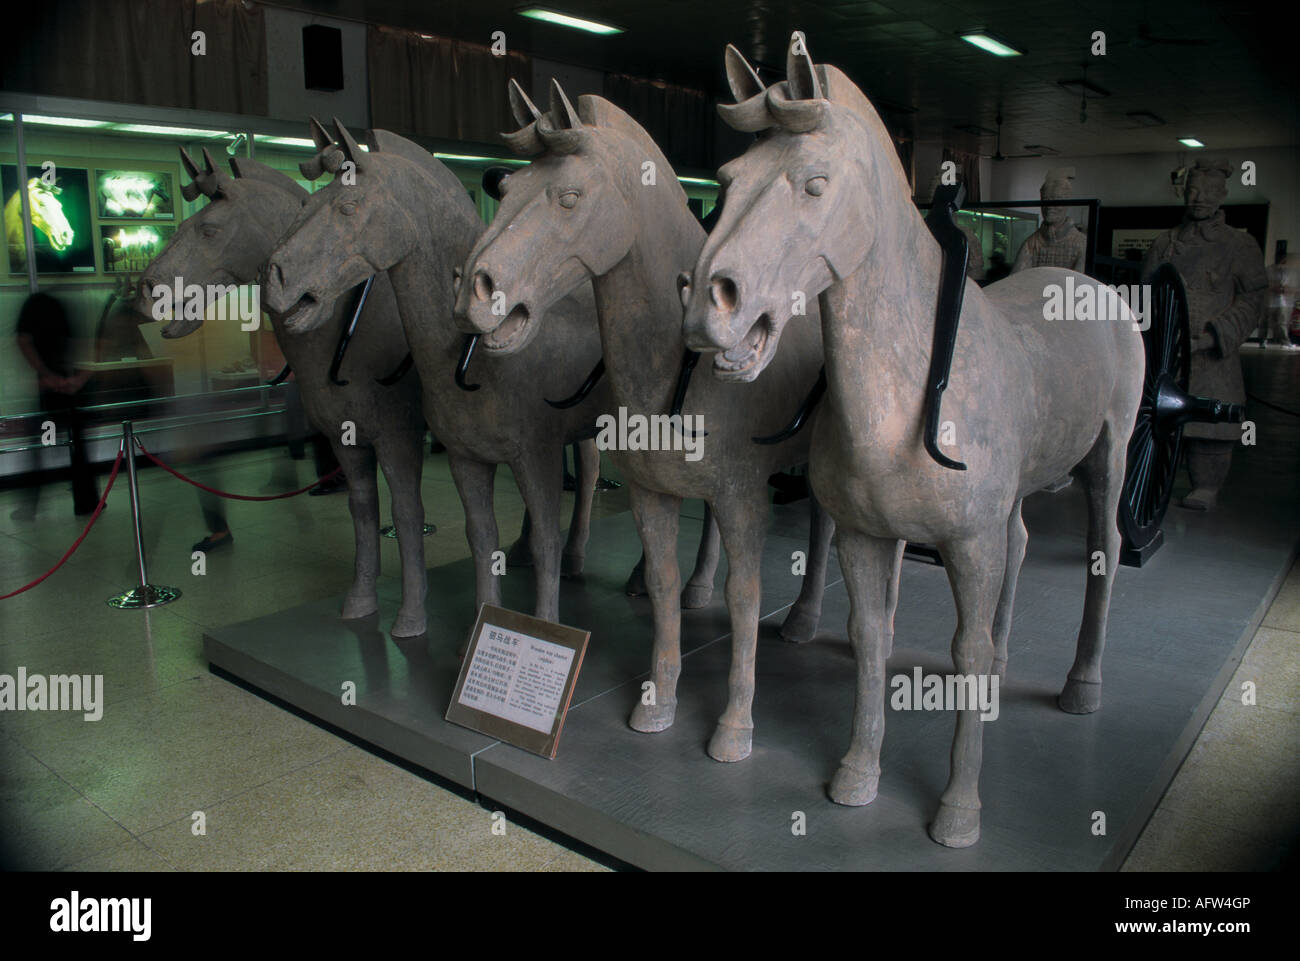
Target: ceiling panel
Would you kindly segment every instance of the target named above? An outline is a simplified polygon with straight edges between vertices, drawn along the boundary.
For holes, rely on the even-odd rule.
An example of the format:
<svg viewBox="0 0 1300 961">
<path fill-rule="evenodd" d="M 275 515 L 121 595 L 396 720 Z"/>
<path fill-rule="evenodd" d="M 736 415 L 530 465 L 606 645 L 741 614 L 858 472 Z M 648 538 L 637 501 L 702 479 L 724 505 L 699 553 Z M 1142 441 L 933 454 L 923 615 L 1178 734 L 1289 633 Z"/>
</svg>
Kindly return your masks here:
<svg viewBox="0 0 1300 961">
<path fill-rule="evenodd" d="M 1275 5 L 1257 0 L 1189 0 L 1175 3 L 1104 0 L 1027 4 L 1020 0 L 834 0 L 818 3 L 795 0 L 544 0 L 543 6 L 623 26 L 623 35 L 599 38 L 518 17 L 519 0 L 287 0 L 277 5 L 486 42 L 495 29 L 505 30 L 509 44 L 541 57 L 683 83 L 723 97 L 722 51 L 730 41 L 760 65 L 765 78 L 781 75 L 790 31 L 803 30 L 814 58 L 843 68 L 872 98 L 891 105 L 890 120 L 901 132 L 921 142 L 992 154 L 996 140 L 954 130 L 959 123 L 995 128 L 997 115 L 1003 116 L 1002 151 L 1020 153 L 1023 143 L 1044 143 L 1068 155 L 1177 150 L 1177 137 L 1196 136 L 1214 150 L 1300 143 L 1296 59 L 1290 49 L 1292 33 L 1277 17 Z M 1025 56 L 1001 61 L 961 42 L 956 31 L 980 25 L 1026 51 Z M 1079 123 L 1080 101 L 1056 82 L 1081 77 L 1087 62 L 1087 79 L 1111 93 L 1088 102 L 1086 123 Z M 1147 110 L 1168 121 L 1161 127 L 1137 126 L 1126 113 Z M 1094 58 L 1088 51 L 1094 29 L 1107 33 L 1107 56 Z"/>
</svg>

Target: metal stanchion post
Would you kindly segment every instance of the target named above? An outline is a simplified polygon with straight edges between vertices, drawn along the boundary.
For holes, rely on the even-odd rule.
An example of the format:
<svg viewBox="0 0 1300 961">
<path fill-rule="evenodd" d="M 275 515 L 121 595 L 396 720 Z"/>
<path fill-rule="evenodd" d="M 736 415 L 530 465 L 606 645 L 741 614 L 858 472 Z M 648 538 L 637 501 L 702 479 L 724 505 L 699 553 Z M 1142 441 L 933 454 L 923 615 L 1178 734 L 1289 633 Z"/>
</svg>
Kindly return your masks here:
<svg viewBox="0 0 1300 961">
<path fill-rule="evenodd" d="M 129 420 L 123 422 L 123 451 L 127 466 L 132 516 L 140 582 L 138 586 L 108 599 L 107 604 L 112 607 L 122 609 L 152 608 L 170 603 L 181 596 L 181 590 L 171 587 L 151 585 L 148 580 L 143 542 L 135 460 L 135 444 L 132 424 Z"/>
</svg>

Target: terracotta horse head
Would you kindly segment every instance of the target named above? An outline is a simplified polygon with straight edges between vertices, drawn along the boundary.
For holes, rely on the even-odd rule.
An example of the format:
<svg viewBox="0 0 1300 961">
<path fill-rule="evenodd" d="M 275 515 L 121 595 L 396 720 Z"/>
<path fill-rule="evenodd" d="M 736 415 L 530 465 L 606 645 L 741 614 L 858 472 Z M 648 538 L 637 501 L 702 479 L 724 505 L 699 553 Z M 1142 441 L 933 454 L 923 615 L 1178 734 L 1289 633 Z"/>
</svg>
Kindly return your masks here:
<svg viewBox="0 0 1300 961">
<path fill-rule="evenodd" d="M 550 110 L 542 114 L 513 80 L 509 89 L 512 112 L 522 128 L 502 136 L 515 153 L 536 158 L 530 165 L 510 174 L 500 185 L 502 195 L 498 212 L 469 255 L 466 283 L 457 270 L 456 316 L 464 330 L 483 334 L 487 349 L 507 353 L 524 348 L 538 329 L 547 309 L 584 281 L 605 275 L 628 254 L 645 219 L 656 216 L 650 206 L 665 190 L 685 210 L 686 197 L 657 145 L 633 119 L 603 98 L 583 95 L 576 110 L 558 84 L 552 80 Z"/>
<path fill-rule="evenodd" d="M 180 224 L 165 246 L 140 277 L 137 309 L 149 315 L 153 310 L 156 289 L 170 287 L 178 276 L 187 285 L 240 285 L 254 282 L 271 251 L 272 244 L 309 194 L 285 174 L 258 162 L 240 158 L 230 158 L 231 176 L 218 170 L 204 147 L 202 169 L 182 147 L 181 162 L 192 181 L 181 188 L 187 201 L 204 195 L 210 202 Z M 191 333 L 203 324 L 203 315 L 189 316 L 176 312 L 161 332 L 165 338 L 178 338 Z"/>
<path fill-rule="evenodd" d="M 434 228 L 413 214 L 412 196 L 428 197 L 431 187 L 440 188 L 433 197 L 448 230 L 478 220 L 472 204 L 455 175 L 415 144 L 385 131 L 372 131 L 367 153 L 338 119 L 333 120 L 339 153 L 326 155 L 325 168 L 338 170 L 334 180 L 309 198 L 271 256 L 263 289 L 263 302 L 281 314 L 285 329 L 296 332 L 314 329 L 327 318 L 321 308 L 371 276 L 400 264 L 426 241 Z"/>
<path fill-rule="evenodd" d="M 877 150 L 878 143 L 891 143 L 874 109 L 851 81 L 834 66 L 814 64 L 801 43 L 793 43 L 788 57 L 786 81 L 765 88 L 739 51 L 729 45 L 725 54 L 728 81 L 738 103 L 718 106 L 723 119 L 736 130 L 758 133 L 760 137 L 743 155 L 722 167 L 717 174 L 727 201 L 693 272 L 678 278 L 685 310 L 684 333 L 691 349 L 715 351 L 714 373 L 729 379 L 751 381 L 771 362 L 795 304 L 813 300 L 835 281 L 854 274 L 869 257 L 878 238 L 880 197 L 910 195 L 897 158 Z"/>
</svg>

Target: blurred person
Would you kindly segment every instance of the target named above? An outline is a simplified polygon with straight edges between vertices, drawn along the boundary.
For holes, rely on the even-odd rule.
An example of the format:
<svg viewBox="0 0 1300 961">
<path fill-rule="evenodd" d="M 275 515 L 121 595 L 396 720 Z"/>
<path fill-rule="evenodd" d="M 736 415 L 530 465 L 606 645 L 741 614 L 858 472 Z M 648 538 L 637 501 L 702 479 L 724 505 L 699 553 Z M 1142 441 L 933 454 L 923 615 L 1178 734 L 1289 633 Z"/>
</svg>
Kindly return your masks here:
<svg viewBox="0 0 1300 961">
<path fill-rule="evenodd" d="M 71 359 L 72 343 L 71 328 L 66 311 L 60 301 L 47 292 L 33 293 L 23 304 L 16 326 L 16 337 L 19 350 L 36 375 L 40 412 L 54 422 L 56 430 L 67 431 L 70 450 L 74 513 L 79 515 L 94 512 L 99 499 L 97 488 L 86 458 L 84 432 L 84 417 L 78 403 L 78 394 L 91 376 L 87 371 L 73 372 Z M 35 517 L 41 485 L 32 484 L 26 502 L 12 513 L 14 519 L 31 519 Z M 43 467 L 42 458 L 37 455 L 37 471 Z"/>
</svg>

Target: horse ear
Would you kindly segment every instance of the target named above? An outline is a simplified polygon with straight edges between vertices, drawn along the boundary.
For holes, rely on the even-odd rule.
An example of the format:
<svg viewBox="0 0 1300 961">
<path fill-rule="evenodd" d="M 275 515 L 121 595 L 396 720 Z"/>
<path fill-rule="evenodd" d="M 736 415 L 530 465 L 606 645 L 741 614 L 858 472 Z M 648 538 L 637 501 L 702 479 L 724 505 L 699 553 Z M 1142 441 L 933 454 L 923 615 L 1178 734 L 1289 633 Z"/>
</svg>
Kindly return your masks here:
<svg viewBox="0 0 1300 961">
<path fill-rule="evenodd" d="M 512 78 L 509 82 L 508 91 L 509 99 L 512 115 L 521 128 L 526 127 L 540 117 L 541 113 L 516 80 Z"/>
<path fill-rule="evenodd" d="M 199 175 L 199 169 L 192 157 L 188 153 L 185 148 L 182 146 L 178 148 L 183 167 L 192 181 L 197 179 Z"/>
<path fill-rule="evenodd" d="M 333 139 L 315 116 L 309 117 L 309 129 L 311 137 L 318 151 L 325 149 L 333 144 Z"/>
<path fill-rule="evenodd" d="M 806 47 L 806 42 L 801 33 L 796 32 L 792 37 L 787 59 L 787 83 L 790 88 L 790 100 L 822 100 L 824 96 L 815 66 Z"/>
<path fill-rule="evenodd" d="M 338 139 L 346 159 L 353 162 L 358 171 L 362 171 L 361 151 L 357 143 L 338 118 L 334 117 L 333 123 L 338 135 Z"/>
<path fill-rule="evenodd" d="M 728 44 L 725 54 L 725 65 L 728 83 L 732 94 L 738 104 L 764 91 L 764 86 L 756 72 L 734 45 Z"/>
<path fill-rule="evenodd" d="M 556 129 L 577 129 L 582 127 L 582 123 L 578 115 L 557 81 L 552 77 L 550 92 L 550 113 Z"/>
<path fill-rule="evenodd" d="M 207 148 L 203 146 L 202 153 L 204 159 L 205 167 L 204 173 L 208 175 L 214 175 L 216 172 L 215 166 L 211 156 Z"/>
</svg>

